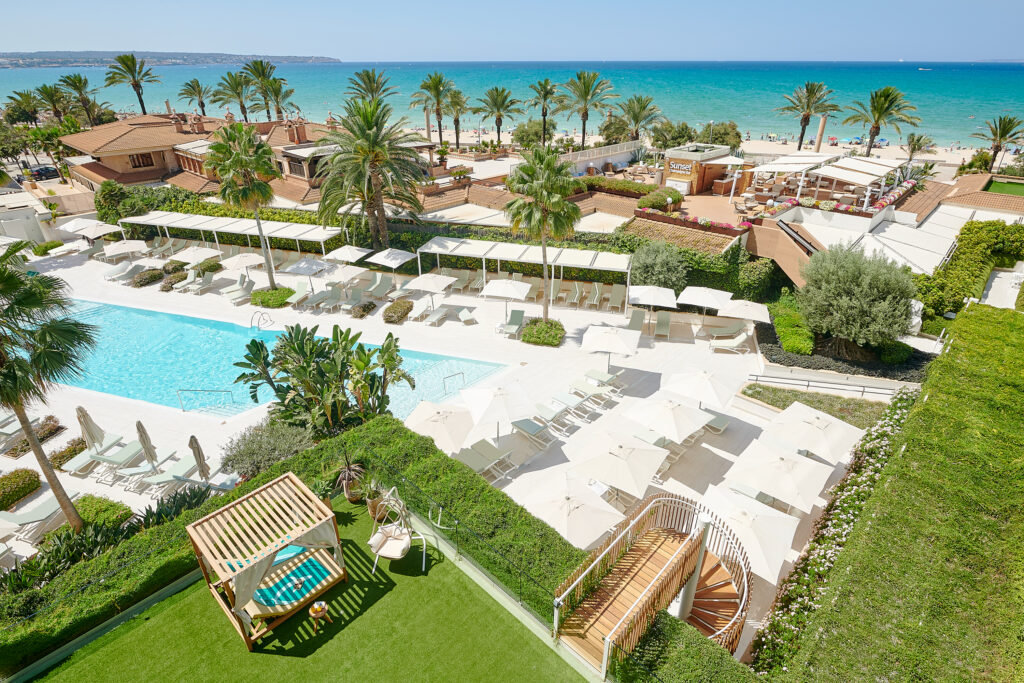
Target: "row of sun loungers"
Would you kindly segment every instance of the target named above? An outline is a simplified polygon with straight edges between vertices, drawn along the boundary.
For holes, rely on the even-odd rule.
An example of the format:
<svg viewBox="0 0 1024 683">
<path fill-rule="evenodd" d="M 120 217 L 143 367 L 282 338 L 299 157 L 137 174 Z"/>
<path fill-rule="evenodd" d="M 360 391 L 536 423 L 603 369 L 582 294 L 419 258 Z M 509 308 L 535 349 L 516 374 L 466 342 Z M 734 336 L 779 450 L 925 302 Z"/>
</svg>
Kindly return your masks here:
<svg viewBox="0 0 1024 683">
<path fill-rule="evenodd" d="M 593 412 L 605 409 L 609 404 L 618 400 L 626 386 L 622 379 L 623 370 L 612 374 L 598 370 L 590 370 L 582 377 L 572 382 L 568 391 L 556 394 L 550 398 L 548 402 L 535 404 L 536 413 L 533 417 L 514 421 L 512 425 L 514 431 L 542 450 L 548 448 L 561 437 L 568 436 L 569 431 L 575 422 L 589 422 Z"/>
</svg>

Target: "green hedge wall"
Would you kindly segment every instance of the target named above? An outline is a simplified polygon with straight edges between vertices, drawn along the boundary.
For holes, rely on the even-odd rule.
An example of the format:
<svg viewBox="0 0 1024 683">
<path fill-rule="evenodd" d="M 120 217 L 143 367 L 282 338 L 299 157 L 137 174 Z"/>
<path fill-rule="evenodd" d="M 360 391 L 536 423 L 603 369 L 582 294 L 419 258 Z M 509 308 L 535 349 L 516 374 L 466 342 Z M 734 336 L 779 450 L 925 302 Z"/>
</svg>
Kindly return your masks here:
<svg viewBox="0 0 1024 683">
<path fill-rule="evenodd" d="M 6 511 L 23 498 L 40 488 L 40 479 L 39 474 L 32 470 L 26 469 L 16 469 L 7 474 L 0 477 L 0 510 Z"/>
</svg>

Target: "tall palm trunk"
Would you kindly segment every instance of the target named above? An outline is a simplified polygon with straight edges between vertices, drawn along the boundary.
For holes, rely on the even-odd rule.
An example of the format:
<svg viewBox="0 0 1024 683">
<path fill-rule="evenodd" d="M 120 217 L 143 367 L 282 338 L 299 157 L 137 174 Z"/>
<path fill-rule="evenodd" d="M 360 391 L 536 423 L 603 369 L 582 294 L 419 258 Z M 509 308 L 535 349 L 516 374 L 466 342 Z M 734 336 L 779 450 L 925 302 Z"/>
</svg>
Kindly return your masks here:
<svg viewBox="0 0 1024 683">
<path fill-rule="evenodd" d="M 242 100 L 238 101 L 240 108 L 240 112 L 242 115 L 244 122 L 248 123 L 249 121 L 247 114 L 247 109 L 245 105 Z"/>
<path fill-rule="evenodd" d="M 19 404 L 12 407 L 41 470 L 69 524 L 76 533 L 81 531 L 84 523 L 73 503 L 63 487 L 42 448 L 23 406 Z"/>
<path fill-rule="evenodd" d="M 443 138 L 442 121 L 443 119 L 441 107 L 439 106 L 435 108 L 435 116 L 437 124 L 438 142 L 439 146 L 443 144 Z"/>
<path fill-rule="evenodd" d="M 549 284 L 548 267 L 548 263 L 546 253 L 546 230 L 541 232 L 542 264 L 543 271 L 542 276 L 543 290 L 544 294 L 543 299 L 543 310 L 542 315 L 545 322 L 549 317 L 549 308 L 551 293 Z"/>
<path fill-rule="evenodd" d="M 800 151 L 804 140 L 806 130 L 809 124 L 810 119 L 810 115 L 802 115 L 800 122 L 800 132 L 798 140 L 797 150 Z"/>
<path fill-rule="evenodd" d="M 999 155 L 1002 149 L 1002 146 L 998 144 L 994 144 L 992 147 L 992 157 L 988 169 L 989 173 L 992 173 L 997 161 Z"/>
<path fill-rule="evenodd" d="M 585 148 L 586 144 L 586 131 L 588 116 L 588 112 L 583 111 L 580 115 L 581 122 L 582 126 L 581 133 L 581 150 Z"/>
<path fill-rule="evenodd" d="M 497 143 L 500 148 L 501 142 L 501 126 L 503 121 L 502 117 L 499 116 L 495 118 L 496 131 L 497 135 Z"/>
<path fill-rule="evenodd" d="M 275 104 L 275 120 L 279 121 L 283 120 L 283 111 L 280 105 Z"/>
<path fill-rule="evenodd" d="M 201 99 L 199 99 L 198 104 L 200 111 L 201 115 L 205 117 L 206 116 L 205 107 L 205 102 Z"/>
<path fill-rule="evenodd" d="M 454 117 L 453 121 L 455 136 L 455 142 L 457 152 L 460 148 L 460 117 Z"/>
<path fill-rule="evenodd" d="M 383 182 L 380 176 L 379 168 L 373 166 L 370 170 L 371 185 L 373 189 L 373 195 L 371 199 L 371 209 L 376 215 L 376 219 L 377 223 L 375 240 L 378 245 L 387 248 L 389 242 L 387 231 L 386 216 L 383 209 L 383 199 L 382 188 Z"/>
<path fill-rule="evenodd" d="M 265 97 L 263 97 L 264 106 L 268 122 L 272 121 L 271 114 L 271 109 L 269 104 L 269 100 Z"/>
<path fill-rule="evenodd" d="M 874 144 L 876 138 L 880 131 L 880 127 L 876 126 L 872 126 L 869 130 L 869 139 L 868 146 L 864 155 L 869 157 Z"/>
<path fill-rule="evenodd" d="M 254 208 L 254 216 L 256 221 L 261 248 L 263 251 L 266 271 L 269 279 L 269 285 L 271 289 L 277 289 L 272 259 L 270 253 L 270 246 L 269 241 L 264 234 L 258 208 Z"/>
<path fill-rule="evenodd" d="M 145 106 L 142 93 L 143 91 L 141 86 L 135 85 L 133 88 L 137 97 L 141 110 L 141 114 L 146 115 L 147 113 L 146 106 Z"/>
<path fill-rule="evenodd" d="M 546 123 L 547 121 L 548 111 L 546 107 L 541 109 L 542 123 L 542 146 L 546 146 L 546 135 L 547 127 Z"/>
</svg>

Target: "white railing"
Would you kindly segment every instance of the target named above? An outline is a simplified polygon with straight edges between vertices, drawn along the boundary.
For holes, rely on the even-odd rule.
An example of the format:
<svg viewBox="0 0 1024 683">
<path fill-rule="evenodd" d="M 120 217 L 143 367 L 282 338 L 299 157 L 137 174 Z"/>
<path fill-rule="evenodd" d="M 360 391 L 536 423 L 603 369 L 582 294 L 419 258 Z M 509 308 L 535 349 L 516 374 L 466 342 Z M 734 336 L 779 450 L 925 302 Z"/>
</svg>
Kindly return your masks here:
<svg viewBox="0 0 1024 683">
<path fill-rule="evenodd" d="M 559 160 L 565 162 L 577 163 L 583 161 L 587 161 L 632 151 L 639 149 L 644 145 L 641 141 L 636 140 L 593 148 L 559 155 Z"/>
</svg>

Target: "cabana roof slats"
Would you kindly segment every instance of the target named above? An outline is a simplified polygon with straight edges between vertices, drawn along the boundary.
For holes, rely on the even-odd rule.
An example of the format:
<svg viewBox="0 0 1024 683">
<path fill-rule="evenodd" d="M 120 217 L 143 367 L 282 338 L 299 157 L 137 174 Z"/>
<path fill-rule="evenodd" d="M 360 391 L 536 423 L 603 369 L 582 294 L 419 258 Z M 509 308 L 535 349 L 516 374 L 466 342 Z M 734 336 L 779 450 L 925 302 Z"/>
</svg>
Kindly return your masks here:
<svg viewBox="0 0 1024 683">
<path fill-rule="evenodd" d="M 417 252 L 437 255 L 460 256 L 536 264 L 542 264 L 543 260 L 540 246 L 438 236 L 433 238 L 419 248 Z M 630 255 L 579 249 L 548 246 L 547 248 L 547 261 L 550 266 L 560 266 L 578 268 L 590 268 L 618 272 L 629 272 L 631 259 Z"/>
</svg>

